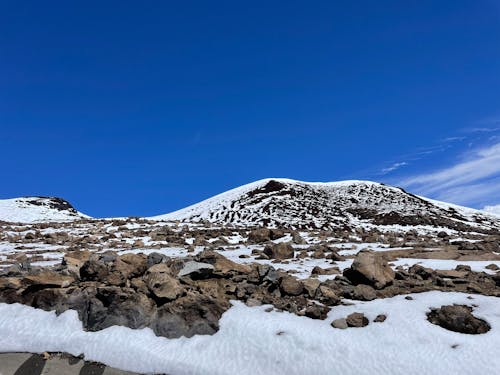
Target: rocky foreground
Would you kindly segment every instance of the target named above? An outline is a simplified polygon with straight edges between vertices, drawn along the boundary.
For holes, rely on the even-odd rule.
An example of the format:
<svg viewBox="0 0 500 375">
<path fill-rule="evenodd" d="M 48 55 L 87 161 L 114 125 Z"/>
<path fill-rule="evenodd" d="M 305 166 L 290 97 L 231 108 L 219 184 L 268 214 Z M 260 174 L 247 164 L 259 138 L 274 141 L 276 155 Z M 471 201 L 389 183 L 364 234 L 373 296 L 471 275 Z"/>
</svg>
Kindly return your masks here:
<svg viewBox="0 0 500 375">
<path fill-rule="evenodd" d="M 157 252 L 154 243 L 149 250 L 138 239 L 125 249 L 144 248 L 131 252 L 92 248 L 103 240 L 54 230 L 43 233 L 43 229 L 10 236 L 9 240 L 17 245 L 18 250 L 26 250 L 37 241 L 65 246 L 60 264 L 49 266 L 33 266 L 32 260 L 43 258 L 43 253 L 20 251 L 9 254 L 4 262 L 18 262 L 3 268 L 0 278 L 0 302 L 22 304 L 49 311 L 63 312 L 69 309 L 76 310 L 86 330 L 95 331 L 118 325 L 135 329 L 149 327 L 159 336 L 172 338 L 217 332 L 222 314 L 230 308 L 232 299 L 242 301 L 249 306 L 270 305 L 275 309 L 314 319 L 326 319 L 329 311 L 337 305 L 356 300 L 365 301 L 405 294 L 438 290 L 500 296 L 500 274 L 497 267 L 499 240 L 492 236 L 475 241 L 451 241 L 447 234 L 438 235 L 433 241 L 434 248 L 426 249 L 415 234 L 407 233 L 403 237 L 366 234 L 364 239 L 393 241 L 388 247 L 371 250 L 368 242 L 357 251 L 343 251 L 338 239 L 319 235 L 264 228 L 237 233 L 246 248 L 251 247 L 251 255 L 239 254 L 237 262 L 226 257 L 236 246 L 227 244 L 227 237 L 237 235 L 224 229 L 187 229 L 177 230 L 164 226 L 147 233 L 158 242 L 180 241 L 193 238 L 193 244 L 203 244 L 197 248 L 184 245 L 186 253 L 168 257 L 168 248 Z M 491 259 L 492 263 L 484 268 L 489 272 L 476 272 L 465 262 L 450 269 L 434 269 L 420 265 L 390 267 L 391 261 L 403 255 L 431 259 L 449 258 L 458 263 L 463 259 Z M 134 231 L 114 225 L 117 229 L 108 235 L 108 245 L 129 244 L 127 232 L 146 231 L 139 228 Z M 459 327 L 465 320 L 455 318 L 448 312 L 440 325 L 469 333 L 484 333 L 484 327 L 472 332 L 470 328 Z M 297 277 L 293 267 L 286 270 L 283 266 L 302 264 L 308 260 L 319 260 L 321 265 L 313 266 L 309 275 Z M 369 324 L 361 316 L 331 323 L 336 329 Z M 342 270 L 336 264 L 346 262 L 351 264 Z M 433 314 L 432 322 L 439 321 Z"/>
<path fill-rule="evenodd" d="M 4 203 L 10 216 L 23 221 L 0 221 L 0 351 L 42 353 L 53 358 L 53 352 L 68 352 L 71 356 L 138 373 L 204 374 L 331 374 L 332 365 L 342 374 L 398 373 L 394 369 L 413 374 L 416 368 L 431 375 L 450 371 L 495 373 L 500 365 L 494 358 L 498 346 L 500 279 L 500 219 L 461 208 L 435 204 L 397 189 L 371 183 L 307 184 L 279 180 L 258 182 L 164 217 L 148 218 L 92 219 L 59 202 L 44 197 Z M 371 366 L 359 366 L 358 356 L 364 356 Z M 386 194 L 397 203 L 392 212 Z M 391 363 L 379 360 L 389 355 Z"/>
</svg>

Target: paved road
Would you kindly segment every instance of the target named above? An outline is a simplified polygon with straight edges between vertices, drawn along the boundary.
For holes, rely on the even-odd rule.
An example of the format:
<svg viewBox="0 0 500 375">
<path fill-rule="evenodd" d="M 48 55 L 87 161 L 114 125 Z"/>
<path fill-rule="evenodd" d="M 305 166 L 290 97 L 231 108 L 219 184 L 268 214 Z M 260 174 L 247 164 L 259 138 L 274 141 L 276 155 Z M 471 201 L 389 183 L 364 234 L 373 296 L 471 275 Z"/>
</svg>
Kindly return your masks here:
<svg viewBox="0 0 500 375">
<path fill-rule="evenodd" d="M 86 362 L 81 359 L 67 355 L 52 355 L 46 360 L 43 355 L 26 353 L 0 353 L 0 375 L 134 375 L 134 373 L 123 371 L 108 367 L 104 365 L 91 362 Z"/>
</svg>

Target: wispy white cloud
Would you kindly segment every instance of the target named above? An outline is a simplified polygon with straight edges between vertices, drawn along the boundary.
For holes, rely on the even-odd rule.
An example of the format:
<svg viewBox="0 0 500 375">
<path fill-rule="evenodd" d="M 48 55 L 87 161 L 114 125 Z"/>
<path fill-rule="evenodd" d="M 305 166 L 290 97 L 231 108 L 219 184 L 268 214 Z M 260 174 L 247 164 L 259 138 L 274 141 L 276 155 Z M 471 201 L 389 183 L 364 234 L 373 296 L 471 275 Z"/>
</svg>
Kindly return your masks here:
<svg viewBox="0 0 500 375">
<path fill-rule="evenodd" d="M 408 163 L 406 162 L 397 162 L 388 167 L 381 170 L 381 171 L 382 174 L 386 174 L 396 170 L 404 166 L 408 165 Z"/>
<path fill-rule="evenodd" d="M 436 171 L 416 175 L 400 181 L 401 185 L 420 194 L 434 197 L 440 199 L 463 204 L 477 203 L 486 198 L 490 199 L 497 195 L 500 196 L 500 142 L 477 149 L 461 156 L 461 159 L 454 164 Z"/>
<path fill-rule="evenodd" d="M 500 204 L 496 205 L 488 205 L 484 207 L 483 206 L 483 210 L 490 213 L 495 214 L 500 216 Z"/>
</svg>

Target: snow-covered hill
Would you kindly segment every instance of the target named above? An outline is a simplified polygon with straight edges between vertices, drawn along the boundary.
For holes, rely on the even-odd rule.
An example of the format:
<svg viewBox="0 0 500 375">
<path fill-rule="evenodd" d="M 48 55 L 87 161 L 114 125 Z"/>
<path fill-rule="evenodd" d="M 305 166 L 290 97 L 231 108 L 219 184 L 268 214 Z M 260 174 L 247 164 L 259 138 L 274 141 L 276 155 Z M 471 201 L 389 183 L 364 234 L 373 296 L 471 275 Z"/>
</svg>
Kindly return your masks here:
<svg viewBox="0 0 500 375">
<path fill-rule="evenodd" d="M 499 218 L 481 211 L 436 201 L 413 195 L 399 188 L 368 181 L 346 181 L 323 183 L 314 183 L 275 178 L 260 180 L 228 191 L 183 209 L 168 214 L 152 217 L 158 220 L 178 220 L 188 222 L 206 221 L 218 224 L 232 224 L 246 226 L 256 226 L 260 225 L 310 229 L 319 228 L 323 229 L 345 227 L 350 229 L 363 224 L 380 225 L 423 225 L 445 227 L 458 230 L 467 230 L 476 229 L 482 231 L 500 231 L 500 222 Z"/>
<path fill-rule="evenodd" d="M 89 218 L 88 216 L 76 211 L 70 203 L 60 198 L 48 197 L 24 197 L 18 198 L 0 200 L 0 221 L 26 223 L 49 222 L 55 222 L 72 221 L 80 219 Z"/>
</svg>

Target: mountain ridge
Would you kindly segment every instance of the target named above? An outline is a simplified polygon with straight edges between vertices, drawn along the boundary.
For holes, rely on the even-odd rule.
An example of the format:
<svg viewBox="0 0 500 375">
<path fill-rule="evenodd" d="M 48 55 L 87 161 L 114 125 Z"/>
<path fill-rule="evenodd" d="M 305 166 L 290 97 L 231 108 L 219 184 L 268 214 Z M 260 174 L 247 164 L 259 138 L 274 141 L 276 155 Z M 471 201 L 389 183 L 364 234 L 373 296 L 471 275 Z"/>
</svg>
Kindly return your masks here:
<svg viewBox="0 0 500 375">
<path fill-rule="evenodd" d="M 362 224 L 389 225 L 424 225 L 441 226 L 464 231 L 463 225 L 481 230 L 498 230 L 500 226 L 498 218 L 485 212 L 444 202 L 436 201 L 410 193 L 401 188 L 367 180 L 351 180 L 332 182 L 307 182 L 281 178 L 267 178 L 234 188 L 182 209 L 167 214 L 150 217 L 155 220 L 177 220 L 185 222 L 207 221 L 216 224 L 231 224 L 247 226 L 283 226 L 298 229 L 330 229 L 344 226 L 352 228 Z"/>
</svg>

